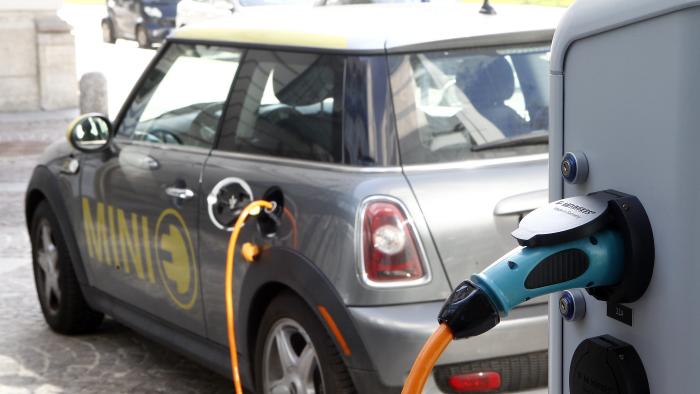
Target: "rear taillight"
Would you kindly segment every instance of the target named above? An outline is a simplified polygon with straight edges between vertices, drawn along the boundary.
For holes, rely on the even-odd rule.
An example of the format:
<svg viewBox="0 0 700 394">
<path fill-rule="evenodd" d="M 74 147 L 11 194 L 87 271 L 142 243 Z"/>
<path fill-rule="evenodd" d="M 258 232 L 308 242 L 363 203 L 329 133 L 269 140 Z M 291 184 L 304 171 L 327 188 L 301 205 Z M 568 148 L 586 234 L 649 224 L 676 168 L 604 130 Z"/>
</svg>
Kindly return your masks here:
<svg viewBox="0 0 700 394">
<path fill-rule="evenodd" d="M 427 273 L 422 262 L 419 246 L 413 228 L 404 211 L 398 203 L 387 200 L 371 200 L 364 205 L 361 228 L 363 276 L 366 282 L 373 285 L 412 284 L 417 281 L 423 281 L 427 279 Z"/>
<path fill-rule="evenodd" d="M 456 375 L 449 377 L 449 384 L 452 389 L 457 392 L 474 393 L 478 393 L 491 392 L 497 390 L 501 387 L 501 377 L 498 372 L 491 371 L 487 372 L 478 372 Z"/>
</svg>

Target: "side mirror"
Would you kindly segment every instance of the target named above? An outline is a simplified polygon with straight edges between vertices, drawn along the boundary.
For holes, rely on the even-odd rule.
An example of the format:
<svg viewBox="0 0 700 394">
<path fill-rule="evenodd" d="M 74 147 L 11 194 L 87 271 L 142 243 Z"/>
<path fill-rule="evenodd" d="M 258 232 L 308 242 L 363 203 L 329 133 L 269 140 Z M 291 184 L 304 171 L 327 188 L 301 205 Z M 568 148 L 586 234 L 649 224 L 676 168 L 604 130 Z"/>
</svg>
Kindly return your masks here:
<svg viewBox="0 0 700 394">
<path fill-rule="evenodd" d="M 113 136 L 112 129 L 112 125 L 110 121 L 105 115 L 93 113 L 82 115 L 75 119 L 68 127 L 67 137 L 70 144 L 75 148 L 84 152 L 97 152 L 107 148 Z"/>
</svg>

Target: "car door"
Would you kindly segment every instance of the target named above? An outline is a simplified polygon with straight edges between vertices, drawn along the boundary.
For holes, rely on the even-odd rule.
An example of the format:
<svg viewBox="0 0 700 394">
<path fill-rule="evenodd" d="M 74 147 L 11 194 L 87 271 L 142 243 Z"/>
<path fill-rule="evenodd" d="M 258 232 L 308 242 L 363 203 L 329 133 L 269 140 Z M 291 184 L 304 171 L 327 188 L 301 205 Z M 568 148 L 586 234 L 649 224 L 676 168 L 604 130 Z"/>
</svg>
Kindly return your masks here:
<svg viewBox="0 0 700 394">
<path fill-rule="evenodd" d="M 239 62 L 240 51 L 215 46 L 173 42 L 161 52 L 154 65 L 145 74 L 116 122 L 117 134 L 110 153 L 94 154 L 85 159 L 82 169 L 82 199 L 84 239 L 84 253 L 97 288 L 113 297 L 178 326 L 200 334 L 204 334 L 202 287 L 198 257 L 198 207 L 203 198 L 200 187 L 201 171 L 213 144 L 226 99 Z"/>
<path fill-rule="evenodd" d="M 227 344 L 226 317 L 224 299 L 224 273 L 229 232 L 225 230 L 232 225 L 237 212 L 253 199 L 261 199 L 276 186 L 283 190 L 286 213 L 281 221 L 275 238 L 267 241 L 296 249 L 296 234 L 291 220 L 300 212 L 325 211 L 322 207 L 330 203 L 324 196 L 318 196 L 318 184 L 310 180 L 325 178 L 328 184 L 341 183 L 348 177 L 313 168 L 315 163 L 341 163 L 343 159 L 341 121 L 343 100 L 344 56 L 251 49 L 247 53 L 238 73 L 218 145 L 207 162 L 203 176 L 202 191 L 208 194 L 206 206 L 202 206 L 200 228 L 202 273 L 206 283 L 203 296 L 207 307 L 208 336 L 220 344 Z M 235 270 L 234 299 L 237 300 L 247 267 L 236 258 Z M 253 223 L 241 236 L 241 244 L 249 239 L 262 245 L 264 238 Z M 298 167 L 285 165 L 285 159 L 312 164 L 302 173 Z M 332 251 L 332 241 L 324 245 Z M 346 193 L 342 198 L 351 199 Z M 345 192 L 335 191 L 340 196 Z"/>
</svg>

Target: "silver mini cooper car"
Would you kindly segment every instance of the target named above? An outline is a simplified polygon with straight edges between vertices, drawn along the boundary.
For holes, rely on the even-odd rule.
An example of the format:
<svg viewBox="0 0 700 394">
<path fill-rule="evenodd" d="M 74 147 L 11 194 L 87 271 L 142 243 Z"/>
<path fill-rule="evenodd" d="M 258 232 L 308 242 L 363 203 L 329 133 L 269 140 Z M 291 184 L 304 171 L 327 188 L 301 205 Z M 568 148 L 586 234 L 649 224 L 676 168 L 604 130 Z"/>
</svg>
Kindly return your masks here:
<svg viewBox="0 0 700 394">
<path fill-rule="evenodd" d="M 71 127 L 68 138 L 49 147 L 33 174 L 26 196 L 26 217 L 31 235 L 37 291 L 47 323 L 57 332 L 71 334 L 97 329 L 104 313 L 222 373 L 230 373 L 224 294 L 224 272 L 229 229 L 243 207 L 253 199 L 278 199 L 285 209 L 279 217 L 264 215 L 244 227 L 241 238 L 263 247 L 257 263 L 237 261 L 234 291 L 238 348 L 244 385 L 255 392 L 280 393 L 398 392 L 418 351 L 435 326 L 437 313 L 454 286 L 516 245 L 509 235 L 525 213 L 546 202 L 549 46 L 560 10 L 532 7 L 499 7 L 497 15 L 481 15 L 476 5 L 415 4 L 335 7 L 248 13 L 202 27 L 189 26 L 169 36 L 112 123 L 101 115 L 82 116 Z M 453 343 L 440 360 L 430 382 L 433 392 L 512 392 L 544 387 L 547 382 L 547 307 L 545 299 L 535 299 L 514 310 L 508 319 L 484 336 Z"/>
</svg>

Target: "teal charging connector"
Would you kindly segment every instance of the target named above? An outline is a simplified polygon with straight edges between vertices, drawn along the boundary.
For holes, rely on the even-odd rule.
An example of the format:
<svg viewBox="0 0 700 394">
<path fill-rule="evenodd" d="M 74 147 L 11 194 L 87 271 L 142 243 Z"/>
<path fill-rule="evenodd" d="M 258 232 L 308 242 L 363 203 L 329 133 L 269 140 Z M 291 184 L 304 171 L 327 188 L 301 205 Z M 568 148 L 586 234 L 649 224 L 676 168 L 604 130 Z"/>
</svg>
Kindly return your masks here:
<svg viewBox="0 0 700 394">
<path fill-rule="evenodd" d="M 632 196 L 610 190 L 559 200 L 534 211 L 523 219 L 513 235 L 521 246 L 515 249 L 460 284 L 446 301 L 438 317 L 439 322 L 448 326 L 456 339 L 478 335 L 492 328 L 514 307 L 535 297 L 574 288 L 586 288 L 591 295 L 603 301 L 620 302 L 632 302 L 641 297 L 649 282 L 653 268 L 653 238 L 648 218 L 639 200 Z"/>
<path fill-rule="evenodd" d="M 503 317 L 515 306 L 536 297 L 573 288 L 585 288 L 614 285 L 620 281 L 623 273 L 624 251 L 624 242 L 622 236 L 613 230 L 603 230 L 591 236 L 577 240 L 549 246 L 529 247 L 518 247 L 479 273 L 471 276 L 471 281 L 485 291 Z"/>
</svg>

